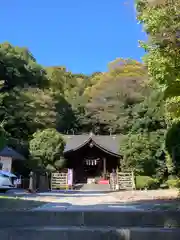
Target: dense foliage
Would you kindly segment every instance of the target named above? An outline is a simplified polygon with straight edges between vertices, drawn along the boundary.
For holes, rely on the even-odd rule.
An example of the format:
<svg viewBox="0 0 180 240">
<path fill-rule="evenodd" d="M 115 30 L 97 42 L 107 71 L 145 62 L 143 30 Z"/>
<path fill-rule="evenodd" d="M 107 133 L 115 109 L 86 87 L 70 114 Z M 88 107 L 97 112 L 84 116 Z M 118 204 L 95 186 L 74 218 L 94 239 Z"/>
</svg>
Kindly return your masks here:
<svg viewBox="0 0 180 240">
<path fill-rule="evenodd" d="M 32 53 L 26 48 L 13 46 L 9 43 L 0 44 L 0 149 L 7 145 L 13 147 L 25 155 L 28 160 L 27 166 L 40 166 L 47 169 L 60 169 L 65 162 L 62 157 L 65 143 L 62 134 L 79 134 L 93 132 L 97 134 L 119 134 L 124 135 L 119 148 L 122 155 L 121 165 L 122 169 L 133 169 L 137 176 L 137 182 L 138 188 L 156 188 L 167 180 L 167 185 L 171 187 L 179 185 L 179 181 L 171 176 L 180 176 L 180 120 L 180 31 L 180 2 L 176 0 L 136 0 L 137 19 L 143 26 L 148 36 L 148 42 L 140 42 L 141 46 L 145 49 L 144 64 L 131 59 L 118 58 L 109 63 L 107 72 L 95 72 L 90 75 L 72 73 L 63 66 L 56 66 L 44 67 L 38 64 Z"/>
<path fill-rule="evenodd" d="M 179 175 L 179 154 L 180 150 L 179 137 L 179 125 L 180 113 L 179 109 L 180 101 L 180 37 L 179 33 L 180 25 L 180 2 L 176 0 L 171 1 L 167 0 L 139 0 L 137 3 L 138 20 L 143 24 L 144 28 L 148 35 L 149 39 L 146 43 L 141 42 L 142 47 L 146 50 L 146 54 L 144 58 L 148 71 L 149 77 L 151 84 L 155 85 L 162 94 L 164 99 L 165 121 L 168 128 L 166 136 L 166 163 L 168 170 L 171 175 Z"/>
<path fill-rule="evenodd" d="M 135 169 L 136 173 L 143 175 L 148 175 L 162 180 L 166 174 L 167 168 L 165 153 L 165 136 L 167 125 L 164 108 L 164 98 L 162 92 L 153 84 L 149 84 L 147 68 L 142 63 L 129 59 L 123 59 L 119 58 L 109 64 L 109 70 L 106 72 L 96 72 L 90 75 L 79 74 L 75 74 L 60 66 L 44 67 L 38 64 L 32 54 L 25 48 L 14 47 L 8 43 L 4 43 L 0 45 L 0 76 L 1 84 L 0 103 L 1 135 L 2 143 L 12 146 L 25 154 L 29 160 L 36 159 L 36 162 L 46 168 L 52 167 L 56 169 L 61 166 L 63 162 L 62 155 L 64 144 L 61 134 L 75 134 L 88 133 L 92 131 L 97 134 L 120 134 L 125 135 L 123 142 L 120 145 L 120 152 L 123 156 L 122 167 Z"/>
<path fill-rule="evenodd" d="M 63 152 L 65 144 L 65 142 L 61 134 L 54 129 L 44 129 L 46 130 L 38 131 L 32 135 L 34 136 L 33 137 L 30 142 L 30 150 L 31 156 L 35 166 L 40 167 L 46 169 L 50 169 L 57 170 L 62 167 L 64 163 L 64 159 L 62 159 Z"/>
</svg>

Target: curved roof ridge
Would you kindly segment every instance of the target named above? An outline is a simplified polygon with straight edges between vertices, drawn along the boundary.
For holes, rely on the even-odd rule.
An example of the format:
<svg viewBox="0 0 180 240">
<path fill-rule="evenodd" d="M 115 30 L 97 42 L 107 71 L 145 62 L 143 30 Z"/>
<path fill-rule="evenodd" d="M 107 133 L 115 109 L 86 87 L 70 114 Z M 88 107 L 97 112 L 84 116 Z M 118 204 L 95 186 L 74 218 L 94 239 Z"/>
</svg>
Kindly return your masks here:
<svg viewBox="0 0 180 240">
<path fill-rule="evenodd" d="M 71 135 L 72 137 L 71 136 L 71 140 L 73 136 L 74 137 L 78 136 L 82 137 L 86 136 L 88 138 L 81 140 L 83 141 L 78 144 L 76 144 L 78 145 L 73 148 L 74 147 L 72 147 L 68 149 L 66 149 L 67 145 L 66 146 L 64 152 L 75 151 L 86 145 L 92 138 L 92 137 L 88 135 Z"/>
<path fill-rule="evenodd" d="M 114 155 L 120 156 L 121 155 L 113 151 L 108 147 L 103 144 L 99 143 L 97 140 L 96 136 L 95 136 L 93 137 L 92 138 L 92 139 L 95 143 L 97 145 L 105 151 L 110 153 Z M 106 136 L 112 137 L 113 136 L 107 135 L 103 135 Z"/>
<path fill-rule="evenodd" d="M 83 147 L 87 144 L 92 140 L 93 141 L 95 146 L 98 147 L 104 151 L 108 153 L 116 156 L 120 156 L 119 149 L 119 144 L 120 146 L 119 140 L 119 136 L 109 135 L 91 135 L 93 136 L 86 134 L 83 135 L 66 135 L 67 142 L 66 146 L 64 150 L 64 153 L 75 151 Z"/>
</svg>

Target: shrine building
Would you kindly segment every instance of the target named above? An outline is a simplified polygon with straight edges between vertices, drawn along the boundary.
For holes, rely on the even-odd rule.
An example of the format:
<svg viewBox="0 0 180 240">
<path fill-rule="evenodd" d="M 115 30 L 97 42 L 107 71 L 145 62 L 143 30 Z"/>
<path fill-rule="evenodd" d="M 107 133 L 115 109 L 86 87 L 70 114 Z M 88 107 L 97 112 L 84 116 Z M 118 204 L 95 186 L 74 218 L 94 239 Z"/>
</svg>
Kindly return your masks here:
<svg viewBox="0 0 180 240">
<path fill-rule="evenodd" d="M 67 161 L 67 167 L 73 169 L 73 178 L 75 183 L 86 183 L 88 178 L 95 178 L 102 177 L 106 179 L 109 173 L 111 173 L 113 169 L 119 168 L 121 156 L 119 152 L 121 135 L 100 135 L 88 134 L 86 135 L 65 135 L 66 144 L 64 152 L 64 156 Z"/>
</svg>

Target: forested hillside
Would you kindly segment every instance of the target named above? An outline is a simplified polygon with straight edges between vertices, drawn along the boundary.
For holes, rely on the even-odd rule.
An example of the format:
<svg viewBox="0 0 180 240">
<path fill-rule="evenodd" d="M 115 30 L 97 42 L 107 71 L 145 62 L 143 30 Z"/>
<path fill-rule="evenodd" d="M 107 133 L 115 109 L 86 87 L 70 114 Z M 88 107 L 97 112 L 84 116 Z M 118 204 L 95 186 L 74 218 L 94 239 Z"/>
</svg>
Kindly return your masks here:
<svg viewBox="0 0 180 240">
<path fill-rule="evenodd" d="M 137 19 L 143 26 L 148 38 L 146 42 L 140 41 L 140 45 L 145 51 L 142 64 L 132 59 L 126 59 L 118 58 L 107 64 L 108 72 L 95 72 L 89 75 L 71 72 L 66 66 L 52 66 L 46 67 L 39 64 L 27 47 L 14 46 L 7 42 L 0 44 L 0 149 L 6 145 L 11 146 L 26 157 L 28 170 L 33 166 L 40 165 L 47 169 L 47 165 L 56 169 L 62 168 L 65 141 L 64 134 L 82 134 L 91 132 L 103 135 L 122 135 L 122 140 L 119 144 L 119 151 L 122 156 L 121 163 L 121 169 L 133 169 L 136 175 L 143 177 L 141 183 L 149 188 L 165 184 L 171 187 L 180 186 L 180 141 L 180 54 L 180 2 L 176 0 L 172 1 L 160 0 L 136 0 Z"/>
<path fill-rule="evenodd" d="M 120 150 L 124 157 L 123 166 L 134 168 L 139 173 L 154 176 L 162 177 L 166 171 L 164 148 L 164 135 L 166 131 L 166 125 L 165 121 L 162 96 L 155 86 L 149 84 L 146 66 L 132 59 L 123 59 L 119 58 L 108 64 L 108 71 L 103 73 L 99 72 L 92 73 L 91 75 L 77 74 L 67 71 L 65 66 L 58 66 L 44 67 L 37 63 L 35 58 L 31 52 L 26 48 L 13 46 L 7 42 L 0 45 L 0 68 L 1 90 L 0 99 L 1 109 L 0 113 L 1 127 L 1 147 L 5 144 L 12 146 L 19 151 L 28 156 L 29 144 L 34 134 L 37 130 L 41 130 L 49 128 L 54 128 L 63 134 L 75 134 L 88 133 L 92 131 L 97 134 L 121 134 L 126 135 L 122 144 L 121 142 Z"/>
<path fill-rule="evenodd" d="M 147 85 L 147 71 L 143 65 L 132 60 L 127 60 L 119 59 L 109 64 L 109 71 L 105 73 L 98 72 L 88 76 L 81 74 L 77 74 L 67 71 L 65 67 L 55 66 L 45 68 L 37 63 L 35 59 L 28 49 L 13 46 L 8 43 L 2 43 L 0 47 L 1 60 L 0 65 L 1 93 L 1 120 L 2 128 L 13 138 L 25 141 L 29 139 L 36 130 L 45 128 L 54 127 L 62 133 L 79 133 L 93 131 L 98 134 L 123 133 L 127 133 L 132 127 L 135 108 L 147 98 L 150 96 L 151 90 Z"/>
</svg>

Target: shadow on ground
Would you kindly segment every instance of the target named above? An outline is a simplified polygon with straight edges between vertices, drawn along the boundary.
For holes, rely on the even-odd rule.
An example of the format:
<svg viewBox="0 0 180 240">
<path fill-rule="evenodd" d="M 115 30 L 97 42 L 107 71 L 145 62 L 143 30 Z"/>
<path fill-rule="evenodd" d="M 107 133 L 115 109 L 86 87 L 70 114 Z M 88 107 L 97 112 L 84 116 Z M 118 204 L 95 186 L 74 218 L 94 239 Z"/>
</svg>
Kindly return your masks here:
<svg viewBox="0 0 180 240">
<path fill-rule="evenodd" d="M 62 208 L 69 210 L 90 210 L 111 211 L 162 211 L 178 211 L 180 215 L 180 201 L 176 200 L 143 200 L 139 201 L 132 201 L 127 203 L 123 202 L 115 202 L 104 203 L 91 204 L 90 200 L 88 204 L 74 204 L 64 201 L 66 202 L 47 202 L 42 206 L 41 207 L 42 210 L 55 211 L 53 210 L 60 211 L 62 210 Z"/>
<path fill-rule="evenodd" d="M 180 210 L 180 199 L 178 198 L 176 199 L 159 199 L 143 200 L 138 200 L 125 203 L 127 207 L 128 206 L 131 205 L 136 206 L 143 207 L 150 210 Z"/>
<path fill-rule="evenodd" d="M 1 193 L 0 196 L 12 196 L 27 197 L 35 197 L 39 196 L 46 197 L 58 197 L 56 198 L 69 197 L 83 197 L 87 196 L 90 197 L 99 196 L 103 196 L 104 194 L 113 193 L 113 191 L 88 191 L 70 190 L 62 190 L 41 192 L 33 193 L 29 193 L 26 191 L 20 190 L 16 189 L 18 190 L 10 190 L 5 193 L 6 194 Z"/>
<path fill-rule="evenodd" d="M 8 226 L 12 228 L 31 227 L 37 228 L 47 226 L 53 227 L 54 226 L 71 228 L 73 227 L 82 227 L 82 222 L 79 220 L 83 218 L 83 225 L 85 227 L 102 227 L 106 228 L 107 226 L 115 228 L 129 228 L 140 227 L 142 228 L 150 226 L 154 228 L 163 228 L 167 229 L 171 228 L 176 229 L 180 228 L 180 212 L 169 208 L 169 211 L 165 211 L 161 208 L 157 209 L 153 209 L 153 205 L 158 203 L 152 200 L 151 202 L 141 201 L 124 204 L 115 203 L 103 204 L 97 204 L 84 206 L 80 205 L 74 205 L 67 202 L 61 203 L 51 203 L 21 199 L 5 198 L 0 198 L 0 203 L 1 225 L 0 229 L 6 228 L 6 232 Z M 36 209 L 40 207 L 40 210 Z M 173 204 L 172 200 L 171 204 Z"/>
<path fill-rule="evenodd" d="M 40 201 L 34 200 L 28 200 L 22 199 L 15 197 L 0 196 L 0 211 L 8 211 L 25 210 L 31 210 L 31 209 L 39 207 L 47 203 L 47 202 Z"/>
<path fill-rule="evenodd" d="M 104 203 L 96 204 L 91 204 L 91 197 L 95 195 L 88 195 L 89 199 L 89 204 L 82 204 L 78 202 L 74 204 L 68 202 L 67 199 L 64 199 L 64 202 L 62 202 L 63 198 L 69 197 L 78 199 L 84 196 L 84 192 L 83 195 L 66 195 L 61 194 L 55 195 L 50 195 L 46 194 L 42 196 L 38 194 L 27 194 L 23 196 L 22 195 L 18 196 L 8 195 L 0 195 L 0 210 L 9 210 L 7 211 L 16 210 L 29 210 L 34 208 L 41 207 L 44 209 L 54 209 L 55 207 L 58 212 L 58 206 L 68 208 L 66 207 L 77 208 L 90 208 L 114 210 L 141 210 L 173 210 L 180 211 L 180 199 L 169 199 L 171 200 L 163 199 L 159 199 L 128 201 L 129 202 L 123 201 L 115 201 L 103 204 Z M 43 202 L 43 198 L 48 196 L 53 197 L 53 201 L 47 199 Z M 101 193 L 94 196 L 101 196 Z M 61 199 L 61 202 L 58 202 L 58 199 Z M 103 196 L 106 197 L 106 195 Z"/>
<path fill-rule="evenodd" d="M 65 200 L 66 201 L 60 203 L 56 202 L 56 203 L 40 201 L 37 199 L 32 200 L 30 199 L 23 199 L 16 197 L 0 196 L 0 212 L 3 213 L 4 212 L 7 216 L 7 212 L 11 212 L 16 220 L 15 211 L 19 215 L 18 211 L 28 211 L 27 216 L 29 215 L 29 209 L 33 218 L 34 212 L 36 217 L 42 215 L 42 219 L 38 223 L 39 225 L 41 221 L 45 221 L 44 215 L 38 213 L 43 212 L 47 218 L 52 218 L 51 212 L 58 213 L 58 221 L 66 215 L 74 217 L 73 212 L 85 213 L 87 211 L 88 218 L 99 219 L 98 221 L 104 221 L 110 224 L 113 220 L 118 227 L 122 221 L 121 216 L 123 218 L 129 216 L 129 221 L 131 221 L 136 215 L 149 217 L 149 214 L 146 213 L 150 211 L 150 219 L 153 224 L 159 221 L 159 216 L 162 214 L 160 218 L 160 222 L 162 225 L 162 227 L 169 228 L 180 228 L 180 211 L 179 211 L 180 202 L 178 199 L 168 200 L 147 200 L 133 201 L 126 203 L 115 202 L 103 204 L 93 204 L 83 205 L 78 202 L 77 205 L 69 203 Z M 148 221 L 149 220 L 145 219 L 141 222 L 142 219 L 139 218 L 141 223 Z M 35 219 L 31 221 L 33 226 L 35 220 Z M 111 227 L 115 227 L 112 222 Z M 116 218 L 116 221 L 111 219 L 112 218 Z M 13 221 L 13 225 L 17 225 Z M 49 223 L 47 220 L 45 224 Z M 61 226 L 60 222 L 57 223 Z"/>
</svg>

